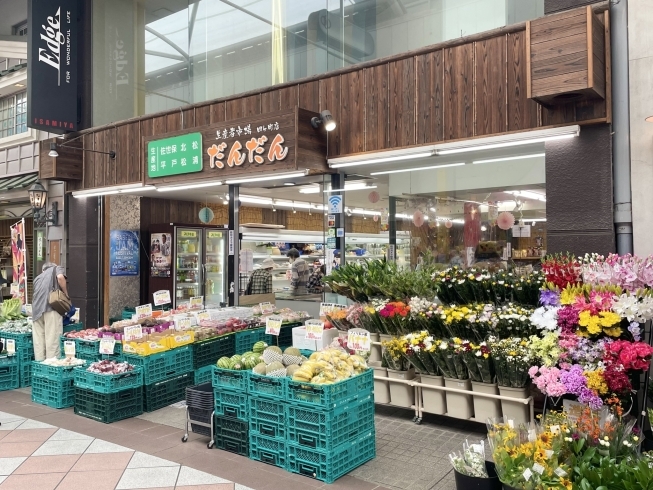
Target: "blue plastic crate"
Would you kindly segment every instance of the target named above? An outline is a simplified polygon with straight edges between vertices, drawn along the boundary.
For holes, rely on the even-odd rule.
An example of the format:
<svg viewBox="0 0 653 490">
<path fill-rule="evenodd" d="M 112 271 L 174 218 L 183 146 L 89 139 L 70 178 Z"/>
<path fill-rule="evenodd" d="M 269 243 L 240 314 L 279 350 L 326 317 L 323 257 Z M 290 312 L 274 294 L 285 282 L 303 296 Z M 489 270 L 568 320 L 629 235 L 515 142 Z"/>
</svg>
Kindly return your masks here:
<svg viewBox="0 0 653 490">
<path fill-rule="evenodd" d="M 374 400 L 372 394 L 331 410 L 317 410 L 311 407 L 290 404 L 287 408 L 287 439 L 290 444 L 307 447 L 320 451 L 330 451 L 337 446 L 349 441 L 354 440 L 367 432 L 374 429 Z"/>
<path fill-rule="evenodd" d="M 74 381 L 72 378 L 55 380 L 47 377 L 33 375 L 31 379 L 31 397 L 34 402 L 58 409 L 70 407 L 74 406 L 75 400 L 75 392 Z"/>
<path fill-rule="evenodd" d="M 326 482 L 331 483 L 368 461 L 376 457 L 375 432 L 371 430 L 359 438 L 336 447 L 330 451 L 317 451 L 311 448 L 288 444 L 288 460 L 286 469 L 291 472 Z"/>
<path fill-rule="evenodd" d="M 87 371 L 87 367 L 74 368 L 74 382 L 76 387 L 97 392 L 106 394 L 115 393 L 122 390 L 140 387 L 143 385 L 143 371 L 141 367 L 135 366 L 133 370 L 122 374 L 100 374 Z"/>
<path fill-rule="evenodd" d="M 287 469 L 287 445 L 285 440 L 277 439 L 254 434 L 250 432 L 249 437 L 249 441 L 250 459 Z"/>
<path fill-rule="evenodd" d="M 31 370 L 32 366 L 31 362 L 18 362 L 19 383 L 19 387 L 22 388 L 27 387 L 31 385 Z"/>
<path fill-rule="evenodd" d="M 249 403 L 249 428 L 251 433 L 274 438 L 286 439 L 287 435 L 287 404 L 281 401 L 250 396 Z"/>
<path fill-rule="evenodd" d="M 265 327 L 260 328 L 249 329 L 238 331 L 234 333 L 234 352 L 241 354 L 252 350 L 254 344 L 260 341 L 263 341 L 270 345 L 269 339 L 270 340 L 269 336 L 265 334 Z"/>
<path fill-rule="evenodd" d="M 232 370 L 213 367 L 212 385 L 215 390 L 221 390 L 236 391 L 242 393 L 247 393 L 248 385 L 248 380 L 250 371 L 240 370 Z"/>
<path fill-rule="evenodd" d="M 215 412 L 215 416 L 222 416 L 231 417 L 239 420 L 246 421 L 248 420 L 248 406 L 249 398 L 247 394 L 243 393 L 239 393 L 221 390 L 214 390 Z"/>
<path fill-rule="evenodd" d="M 213 366 L 206 366 L 199 368 L 194 371 L 194 384 L 197 385 L 206 383 L 210 383 L 212 381 L 213 373 Z"/>
<path fill-rule="evenodd" d="M 52 366 L 44 364 L 39 361 L 32 361 L 31 370 L 32 377 L 46 378 L 56 382 L 61 382 L 74 379 L 75 375 L 75 366 Z"/>
<path fill-rule="evenodd" d="M 187 345 L 167 351 L 147 356 L 141 356 L 124 354 L 123 358 L 128 362 L 142 367 L 144 374 L 144 383 L 148 385 L 179 375 L 193 371 L 193 353 L 191 345 Z"/>
<path fill-rule="evenodd" d="M 19 388 L 20 384 L 20 376 L 18 362 L 16 361 L 8 361 L 0 364 L 0 391 L 10 390 Z"/>
<path fill-rule="evenodd" d="M 364 372 L 351 378 L 332 384 L 326 385 L 322 385 L 290 380 L 287 381 L 287 399 L 289 403 L 310 406 L 318 409 L 327 410 L 333 409 L 359 398 L 363 398 L 373 393 L 373 370 L 369 369 Z"/>
<path fill-rule="evenodd" d="M 276 400 L 285 401 L 286 397 L 288 378 L 276 378 L 260 375 L 250 372 L 247 382 L 247 392 L 252 395 L 255 396 L 268 398 Z"/>
</svg>

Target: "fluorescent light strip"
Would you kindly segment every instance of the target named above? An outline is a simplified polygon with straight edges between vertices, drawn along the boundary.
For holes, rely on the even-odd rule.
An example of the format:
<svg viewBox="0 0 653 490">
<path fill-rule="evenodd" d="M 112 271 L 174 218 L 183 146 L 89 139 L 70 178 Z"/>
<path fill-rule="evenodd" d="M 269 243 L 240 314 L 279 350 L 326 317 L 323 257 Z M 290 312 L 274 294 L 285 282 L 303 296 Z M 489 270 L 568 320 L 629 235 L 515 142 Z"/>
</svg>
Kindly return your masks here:
<svg viewBox="0 0 653 490">
<path fill-rule="evenodd" d="M 238 200 L 242 203 L 258 204 L 267 205 L 272 205 L 273 203 L 274 202 L 270 199 L 265 199 L 252 197 L 244 196 L 240 196 Z"/>
<path fill-rule="evenodd" d="M 73 192 L 73 197 L 78 198 L 97 197 L 110 195 L 119 194 L 119 191 L 103 191 L 105 192 L 87 193 L 83 194 L 79 194 L 75 195 Z"/>
<path fill-rule="evenodd" d="M 545 157 L 545 153 L 536 153 L 538 154 L 533 154 L 520 156 L 508 157 L 499 158 L 483 160 L 476 160 L 471 163 L 475 164 L 493 163 L 495 162 L 510 161 L 534 158 Z"/>
<path fill-rule="evenodd" d="M 436 154 L 440 156 L 486 150 L 527 145 L 549 141 L 565 139 L 569 139 L 578 136 L 578 131 L 572 132 L 574 133 L 539 137 L 527 139 L 522 139 L 514 141 L 509 141 L 471 146 L 456 148 L 436 150 Z"/>
<path fill-rule="evenodd" d="M 215 182 L 183 185 L 174 186 L 158 187 L 157 190 L 159 192 L 169 192 L 174 191 L 191 189 L 208 187 L 219 186 L 223 184 L 220 180 Z"/>
<path fill-rule="evenodd" d="M 542 194 L 536 192 L 528 191 L 506 191 L 506 193 L 521 197 L 524 197 L 530 199 L 546 202 L 546 196 Z"/>
<path fill-rule="evenodd" d="M 299 193 L 306 194 L 316 194 L 320 192 L 320 187 L 307 187 L 299 190 Z"/>
<path fill-rule="evenodd" d="M 371 189 L 375 189 L 378 187 L 376 186 L 362 186 L 348 187 L 346 185 L 344 189 L 334 189 L 326 190 L 322 191 L 325 193 L 342 192 L 347 191 L 362 190 Z"/>
<path fill-rule="evenodd" d="M 296 172 L 294 173 L 288 173 L 275 175 L 271 175 L 260 177 L 245 178 L 239 179 L 234 179 L 226 180 L 225 184 L 231 185 L 236 184 L 274 180 L 283 179 L 304 177 L 306 174 L 306 172 Z"/>
<path fill-rule="evenodd" d="M 156 189 L 156 187 L 151 185 L 147 185 L 137 188 L 120 190 L 120 193 L 129 193 L 143 191 L 151 191 Z"/>
<path fill-rule="evenodd" d="M 434 156 L 434 151 L 427 151 L 429 152 L 424 152 L 388 157 L 377 158 L 357 161 L 353 162 L 337 163 L 329 163 L 330 168 L 339 168 L 362 165 L 383 163 L 414 159 L 422 158 L 426 158 Z"/>
<path fill-rule="evenodd" d="M 465 165 L 465 161 L 461 163 L 456 163 L 440 165 L 424 167 L 413 168 L 393 170 L 374 172 L 370 173 L 371 176 L 377 175 L 381 175 L 399 173 L 416 171 L 429 170 L 444 168 L 451 167 L 461 166 Z"/>
<path fill-rule="evenodd" d="M 100 188 L 77 191 L 73 191 L 72 195 L 77 198 L 82 197 L 96 197 L 106 195 L 110 195 L 122 193 L 125 193 L 154 190 L 154 186 L 149 185 L 145 186 L 140 183 L 136 184 L 130 184 Z"/>
</svg>

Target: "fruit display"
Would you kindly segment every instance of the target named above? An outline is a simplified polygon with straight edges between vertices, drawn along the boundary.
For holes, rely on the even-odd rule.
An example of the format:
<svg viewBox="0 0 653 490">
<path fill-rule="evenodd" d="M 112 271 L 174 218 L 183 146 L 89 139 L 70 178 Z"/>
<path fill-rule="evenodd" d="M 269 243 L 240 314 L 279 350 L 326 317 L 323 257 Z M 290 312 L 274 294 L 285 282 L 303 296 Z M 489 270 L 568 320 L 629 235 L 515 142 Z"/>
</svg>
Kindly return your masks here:
<svg viewBox="0 0 653 490">
<path fill-rule="evenodd" d="M 67 332 L 63 336 L 70 339 L 97 340 L 100 338 L 101 332 L 97 329 L 86 329 L 84 330 Z"/>
<path fill-rule="evenodd" d="M 216 331 L 216 336 L 235 332 L 246 329 L 253 325 L 257 325 L 258 322 L 251 319 L 247 320 L 236 318 L 230 318 L 225 320 L 203 320 L 199 323 L 200 327 L 211 328 Z"/>
<path fill-rule="evenodd" d="M 292 377 L 293 381 L 297 381 L 306 382 L 314 384 L 330 384 L 347 379 L 363 372 L 368 369 L 366 361 L 361 356 L 355 355 L 351 355 L 343 351 L 336 349 L 329 349 L 327 350 L 313 353 L 307 361 L 303 362 L 300 368 L 295 371 Z"/>
<path fill-rule="evenodd" d="M 134 370 L 134 366 L 126 362 L 118 362 L 110 360 L 103 360 L 96 362 L 92 363 L 87 369 L 87 371 L 98 374 L 110 375 L 121 374 Z"/>
<path fill-rule="evenodd" d="M 295 311 L 288 308 L 284 308 L 278 309 L 273 312 L 264 314 L 261 313 L 260 306 L 255 306 L 253 309 L 255 314 L 260 315 L 259 318 L 263 323 L 268 316 L 281 316 L 283 323 L 294 322 L 298 322 L 310 317 L 309 312 L 301 311 Z"/>
<path fill-rule="evenodd" d="M 11 333 L 32 333 L 32 328 L 30 322 L 25 317 L 20 319 L 7 321 L 0 323 L 0 331 Z"/>
<path fill-rule="evenodd" d="M 222 369 L 239 370 L 248 370 L 252 369 L 262 361 L 259 354 L 252 352 L 244 352 L 246 353 L 236 355 L 229 357 L 223 357 L 218 360 L 216 364 L 217 367 Z"/>
<path fill-rule="evenodd" d="M 292 347 L 288 347 L 283 353 L 282 362 L 285 366 L 298 365 L 302 363 L 303 359 L 301 353 L 298 348 Z"/>
<path fill-rule="evenodd" d="M 268 346 L 268 344 L 262 341 L 258 341 L 253 345 L 252 350 L 255 353 L 259 354 L 259 355 L 263 353 L 264 351 Z"/>
<path fill-rule="evenodd" d="M 45 365 L 57 367 L 69 367 L 83 365 L 86 361 L 72 357 L 68 357 L 60 359 L 54 358 L 46 359 L 40 363 Z"/>
<path fill-rule="evenodd" d="M 283 351 L 279 347 L 275 346 L 268 346 L 263 352 L 261 356 L 263 360 L 266 364 L 270 364 L 274 362 L 281 362 L 283 359 Z"/>
<path fill-rule="evenodd" d="M 266 376 L 271 377 L 275 377 L 279 378 L 287 376 L 286 368 L 281 362 L 275 361 L 266 366 Z"/>
</svg>

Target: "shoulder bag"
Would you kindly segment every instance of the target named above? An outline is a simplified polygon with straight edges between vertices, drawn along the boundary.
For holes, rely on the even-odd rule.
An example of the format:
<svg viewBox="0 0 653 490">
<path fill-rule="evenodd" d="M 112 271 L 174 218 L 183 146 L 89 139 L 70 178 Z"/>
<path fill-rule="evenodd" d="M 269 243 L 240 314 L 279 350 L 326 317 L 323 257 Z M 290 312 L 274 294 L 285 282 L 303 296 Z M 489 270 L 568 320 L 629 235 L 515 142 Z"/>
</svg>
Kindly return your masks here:
<svg viewBox="0 0 653 490">
<path fill-rule="evenodd" d="M 71 310 L 72 303 L 68 295 L 61 290 L 58 284 L 57 277 L 57 266 L 54 266 L 53 269 L 51 290 L 49 294 L 48 303 L 53 310 L 63 316 Z"/>
</svg>

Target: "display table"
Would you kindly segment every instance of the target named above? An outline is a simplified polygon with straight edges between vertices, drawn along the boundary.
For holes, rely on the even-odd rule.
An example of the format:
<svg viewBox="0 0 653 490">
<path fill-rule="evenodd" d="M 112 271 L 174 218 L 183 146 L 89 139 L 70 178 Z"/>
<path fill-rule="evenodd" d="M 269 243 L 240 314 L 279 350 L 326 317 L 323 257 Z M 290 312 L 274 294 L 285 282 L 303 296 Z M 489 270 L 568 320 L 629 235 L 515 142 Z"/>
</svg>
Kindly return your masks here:
<svg viewBox="0 0 653 490">
<path fill-rule="evenodd" d="M 295 311 L 306 311 L 312 318 L 319 318 L 320 305 L 322 301 L 322 294 L 316 294 L 296 295 L 286 292 L 277 292 L 275 295 L 277 308 L 289 308 Z"/>
</svg>

